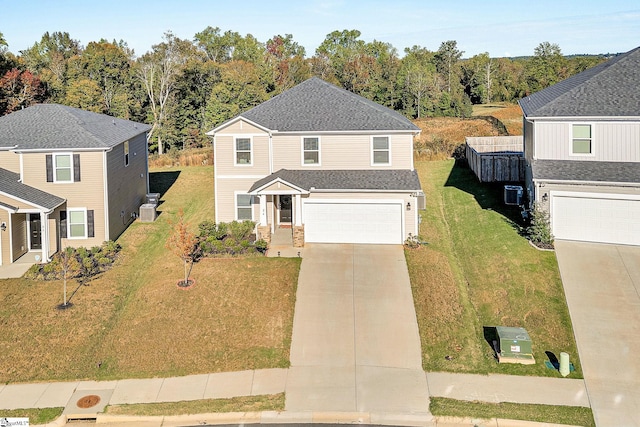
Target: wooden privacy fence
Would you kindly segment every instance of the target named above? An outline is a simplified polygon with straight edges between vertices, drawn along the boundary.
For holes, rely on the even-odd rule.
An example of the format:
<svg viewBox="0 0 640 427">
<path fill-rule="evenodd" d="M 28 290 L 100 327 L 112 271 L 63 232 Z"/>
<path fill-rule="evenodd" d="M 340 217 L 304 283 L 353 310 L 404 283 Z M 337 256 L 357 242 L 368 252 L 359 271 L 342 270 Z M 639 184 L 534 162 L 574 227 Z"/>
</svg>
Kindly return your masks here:
<svg viewBox="0 0 640 427">
<path fill-rule="evenodd" d="M 521 182 L 525 180 L 525 162 L 523 150 L 523 136 L 503 136 L 499 137 L 466 137 L 465 155 L 469 166 L 481 182 Z"/>
</svg>

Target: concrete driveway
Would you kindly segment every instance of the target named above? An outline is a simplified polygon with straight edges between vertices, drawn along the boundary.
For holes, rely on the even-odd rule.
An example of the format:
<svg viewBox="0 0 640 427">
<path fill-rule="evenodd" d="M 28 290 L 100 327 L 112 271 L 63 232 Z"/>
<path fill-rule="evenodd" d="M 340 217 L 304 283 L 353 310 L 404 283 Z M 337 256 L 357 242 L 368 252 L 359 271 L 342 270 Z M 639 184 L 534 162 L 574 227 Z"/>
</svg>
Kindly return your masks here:
<svg viewBox="0 0 640 427">
<path fill-rule="evenodd" d="M 571 317 L 591 406 L 597 426 L 640 426 L 640 247 L 563 241 L 556 241 L 556 253 Z"/>
<path fill-rule="evenodd" d="M 286 388 L 286 411 L 311 411 L 398 413 L 429 417 L 427 383 L 421 364 L 421 346 L 408 273 L 402 245 L 306 244 L 299 278 L 294 318 L 290 368 Z"/>
</svg>

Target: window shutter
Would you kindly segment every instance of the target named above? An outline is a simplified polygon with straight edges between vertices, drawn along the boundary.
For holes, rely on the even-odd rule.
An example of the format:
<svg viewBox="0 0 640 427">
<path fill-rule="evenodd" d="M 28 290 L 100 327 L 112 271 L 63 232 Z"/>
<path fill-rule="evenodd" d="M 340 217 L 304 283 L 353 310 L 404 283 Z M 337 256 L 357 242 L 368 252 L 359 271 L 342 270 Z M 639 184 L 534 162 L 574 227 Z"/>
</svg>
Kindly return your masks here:
<svg viewBox="0 0 640 427">
<path fill-rule="evenodd" d="M 65 210 L 61 210 L 63 211 L 60 211 L 60 222 L 59 226 L 60 230 L 60 237 L 63 238 L 67 238 L 67 213 Z"/>
<path fill-rule="evenodd" d="M 78 154 L 73 154 L 74 174 L 74 182 L 80 182 L 81 178 L 80 173 L 80 155 Z"/>
<path fill-rule="evenodd" d="M 94 222 L 94 210 L 87 210 L 87 236 L 90 237 L 95 237 Z"/>
<path fill-rule="evenodd" d="M 51 154 L 47 154 L 45 158 L 46 158 L 46 181 L 49 182 L 53 182 L 53 159 Z"/>
</svg>

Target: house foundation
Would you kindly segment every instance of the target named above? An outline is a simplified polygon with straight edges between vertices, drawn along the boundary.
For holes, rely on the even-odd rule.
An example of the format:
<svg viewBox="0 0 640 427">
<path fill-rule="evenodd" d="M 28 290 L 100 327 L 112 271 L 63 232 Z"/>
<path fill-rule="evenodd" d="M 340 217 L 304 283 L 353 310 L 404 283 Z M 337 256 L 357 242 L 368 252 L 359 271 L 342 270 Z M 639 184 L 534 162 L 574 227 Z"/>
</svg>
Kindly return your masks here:
<svg viewBox="0 0 640 427">
<path fill-rule="evenodd" d="M 271 229 L 269 225 L 264 225 L 266 226 L 258 226 L 257 229 L 258 234 L 258 238 L 263 240 L 268 244 L 272 243 L 271 242 Z"/>
<path fill-rule="evenodd" d="M 304 247 L 304 226 L 294 226 L 293 233 L 293 246 L 298 248 L 303 247 Z"/>
</svg>

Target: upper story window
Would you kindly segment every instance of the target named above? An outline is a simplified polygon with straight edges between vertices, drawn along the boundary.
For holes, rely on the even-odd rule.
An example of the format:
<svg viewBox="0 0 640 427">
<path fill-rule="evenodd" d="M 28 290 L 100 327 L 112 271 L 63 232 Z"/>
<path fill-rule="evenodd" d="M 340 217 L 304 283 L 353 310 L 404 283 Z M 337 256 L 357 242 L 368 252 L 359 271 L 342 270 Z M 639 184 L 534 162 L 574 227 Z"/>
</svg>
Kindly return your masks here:
<svg viewBox="0 0 640 427">
<path fill-rule="evenodd" d="M 129 164 L 129 141 L 125 141 L 124 144 L 124 164 L 126 168 Z"/>
<path fill-rule="evenodd" d="M 55 182 L 72 182 L 73 175 L 72 174 L 73 165 L 72 162 L 72 156 L 69 154 L 58 154 L 54 156 L 54 161 L 55 169 L 54 178 Z"/>
<path fill-rule="evenodd" d="M 47 182 L 64 183 L 80 182 L 80 154 L 62 153 L 57 153 L 55 154 L 49 154 L 45 156 L 46 162 L 46 178 Z"/>
<path fill-rule="evenodd" d="M 592 126 L 589 124 L 573 124 L 572 127 L 572 141 L 571 154 L 593 154 Z"/>
<path fill-rule="evenodd" d="M 252 141 L 250 137 L 235 137 L 235 165 L 252 165 Z"/>
<path fill-rule="evenodd" d="M 303 165 L 320 165 L 320 142 L 318 137 L 303 137 Z"/>
<path fill-rule="evenodd" d="M 372 139 L 372 165 L 390 165 L 390 140 L 388 136 L 373 136 Z"/>
</svg>

